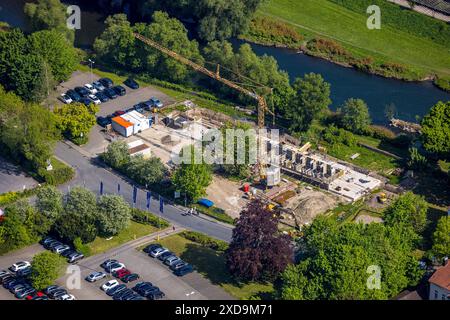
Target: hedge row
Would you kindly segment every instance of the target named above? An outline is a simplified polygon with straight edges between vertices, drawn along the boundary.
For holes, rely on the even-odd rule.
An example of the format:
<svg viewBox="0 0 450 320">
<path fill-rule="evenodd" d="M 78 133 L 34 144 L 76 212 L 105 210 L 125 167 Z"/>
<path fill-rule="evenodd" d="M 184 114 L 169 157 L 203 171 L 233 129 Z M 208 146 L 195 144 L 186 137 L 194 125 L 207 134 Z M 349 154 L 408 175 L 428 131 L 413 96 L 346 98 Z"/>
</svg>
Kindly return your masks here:
<svg viewBox="0 0 450 320">
<path fill-rule="evenodd" d="M 220 240 L 214 239 L 201 233 L 193 231 L 185 231 L 179 234 L 188 240 L 189 240 L 202 245 L 202 246 L 207 247 L 216 251 L 225 251 L 228 247 L 228 243 L 224 241 Z"/>
<path fill-rule="evenodd" d="M 144 224 L 150 225 L 155 227 L 159 227 L 163 229 L 169 227 L 170 224 L 165 220 L 145 211 L 136 208 L 132 208 L 132 220 L 139 223 Z"/>
</svg>

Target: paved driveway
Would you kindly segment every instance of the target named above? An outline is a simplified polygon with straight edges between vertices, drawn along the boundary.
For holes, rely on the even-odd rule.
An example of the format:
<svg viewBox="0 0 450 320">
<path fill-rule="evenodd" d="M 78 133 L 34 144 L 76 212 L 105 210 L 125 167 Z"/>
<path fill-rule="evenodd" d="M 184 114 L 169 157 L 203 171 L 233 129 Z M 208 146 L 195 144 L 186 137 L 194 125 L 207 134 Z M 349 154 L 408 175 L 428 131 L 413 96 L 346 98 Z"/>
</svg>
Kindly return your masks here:
<svg viewBox="0 0 450 320">
<path fill-rule="evenodd" d="M 23 190 L 24 185 L 27 189 L 32 188 L 39 183 L 31 177 L 25 174 L 18 166 L 14 165 L 5 159 L 0 156 L 0 194 L 5 193 L 11 191 L 19 191 Z"/>
</svg>

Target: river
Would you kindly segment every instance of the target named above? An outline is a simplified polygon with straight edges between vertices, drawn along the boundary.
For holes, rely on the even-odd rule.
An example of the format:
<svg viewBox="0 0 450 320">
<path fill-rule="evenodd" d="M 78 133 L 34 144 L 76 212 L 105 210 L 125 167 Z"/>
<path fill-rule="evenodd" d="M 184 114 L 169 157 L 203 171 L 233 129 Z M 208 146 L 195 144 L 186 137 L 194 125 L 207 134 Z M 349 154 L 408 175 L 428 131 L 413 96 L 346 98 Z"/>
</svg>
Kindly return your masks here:
<svg viewBox="0 0 450 320">
<path fill-rule="evenodd" d="M 437 101 L 450 101 L 450 94 L 438 89 L 430 82 L 405 82 L 367 74 L 350 68 L 346 68 L 318 58 L 296 53 L 295 51 L 281 48 L 268 47 L 252 44 L 253 50 L 259 55 L 267 54 L 275 57 L 281 69 L 286 70 L 289 74 L 292 80 L 307 73 L 312 72 L 321 74 L 327 82 L 331 83 L 331 98 L 333 102 L 331 108 L 334 110 L 349 98 L 360 98 L 367 102 L 374 123 L 382 124 L 386 122 L 384 111 L 387 104 L 394 104 L 397 111 L 397 117 L 409 121 L 415 121 L 417 115 L 422 118 Z M 95 12 L 93 8 L 82 7 L 81 29 L 76 32 L 76 45 L 83 48 L 91 46 L 95 38 L 102 32 L 104 16 Z M 19 27 L 25 30 L 29 30 L 29 22 L 23 13 L 23 6 L 26 0 L 0 0 L 0 21 L 7 21 L 10 25 Z M 233 44 L 238 45 L 244 42 L 234 39 Z M 71 1 L 72 4 L 79 1 Z"/>
</svg>

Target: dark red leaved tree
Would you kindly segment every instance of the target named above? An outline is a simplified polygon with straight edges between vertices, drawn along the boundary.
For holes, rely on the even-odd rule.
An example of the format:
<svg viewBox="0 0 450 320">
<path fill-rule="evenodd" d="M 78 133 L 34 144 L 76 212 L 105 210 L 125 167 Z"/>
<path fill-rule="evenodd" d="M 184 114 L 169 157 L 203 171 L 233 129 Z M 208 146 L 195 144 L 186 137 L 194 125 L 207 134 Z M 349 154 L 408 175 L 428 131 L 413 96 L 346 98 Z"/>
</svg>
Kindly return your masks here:
<svg viewBox="0 0 450 320">
<path fill-rule="evenodd" d="M 287 265 L 293 261 L 293 248 L 291 244 L 291 238 L 287 235 L 283 234 L 278 231 L 278 225 L 279 215 L 267 209 L 265 205 L 259 200 L 255 200 L 250 203 L 245 210 L 242 211 L 233 232 L 232 240 L 226 253 L 226 260 L 227 266 L 232 275 L 243 280 L 273 280 L 278 274 L 284 270 Z"/>
</svg>

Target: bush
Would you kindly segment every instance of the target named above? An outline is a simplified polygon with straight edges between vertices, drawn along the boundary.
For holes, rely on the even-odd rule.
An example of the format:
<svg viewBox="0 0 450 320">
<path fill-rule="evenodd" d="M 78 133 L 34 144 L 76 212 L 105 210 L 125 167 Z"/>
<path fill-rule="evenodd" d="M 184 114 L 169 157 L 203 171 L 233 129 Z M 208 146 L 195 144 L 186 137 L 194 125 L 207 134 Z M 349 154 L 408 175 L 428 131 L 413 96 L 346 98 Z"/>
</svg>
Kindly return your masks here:
<svg viewBox="0 0 450 320">
<path fill-rule="evenodd" d="M 390 141 L 396 138 L 396 137 L 395 133 L 391 130 L 383 126 L 382 126 L 373 125 L 369 126 L 367 130 L 367 134 L 375 138 L 382 139 L 380 140 L 386 141 Z"/>
<path fill-rule="evenodd" d="M 165 220 L 152 214 L 136 208 L 131 209 L 132 216 L 132 220 L 138 223 L 144 224 L 151 225 L 155 227 L 159 227 L 163 229 L 169 227 L 170 224 Z"/>
<path fill-rule="evenodd" d="M 322 139 L 328 143 L 332 145 L 339 144 L 344 144 L 350 147 L 354 146 L 357 144 L 357 140 L 354 134 L 341 128 L 338 128 L 333 125 L 331 125 L 324 130 L 322 134 Z"/>
<path fill-rule="evenodd" d="M 444 90 L 450 92 L 450 78 L 444 79 L 446 78 L 437 78 L 434 83 L 435 83 L 435 85 Z"/>
<path fill-rule="evenodd" d="M 57 168 L 53 170 L 49 171 L 40 168 L 38 174 L 44 178 L 45 182 L 51 185 L 59 185 L 65 183 L 69 181 L 74 177 L 75 173 L 73 169 L 71 167 L 65 166 L 66 167 Z"/>
<path fill-rule="evenodd" d="M 201 233 L 193 231 L 185 231 L 181 233 L 182 234 L 180 235 L 189 240 L 202 245 L 203 246 L 207 247 L 216 251 L 225 251 L 228 247 L 228 243 L 224 241 L 220 240 L 214 239 Z"/>
<path fill-rule="evenodd" d="M 76 251 L 80 252 L 86 257 L 87 257 L 91 255 L 91 249 L 89 245 L 85 244 L 84 245 L 81 239 L 81 238 L 78 237 L 74 239 L 73 244 Z"/>
<path fill-rule="evenodd" d="M 8 193 L 1 194 L 0 197 L 0 206 L 4 206 L 8 204 L 10 204 L 16 201 L 21 198 L 20 193 L 18 192 L 6 192 Z"/>
<path fill-rule="evenodd" d="M 204 214 L 212 217 L 219 221 L 230 224 L 234 224 L 235 220 L 230 216 L 226 214 L 226 213 L 223 209 L 215 207 L 209 208 L 204 207 L 200 205 L 195 205 L 198 211 Z"/>
</svg>

